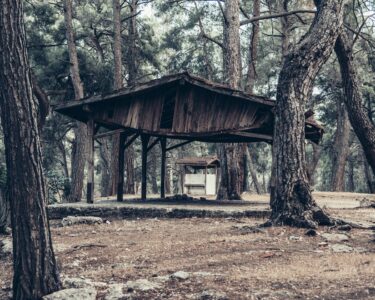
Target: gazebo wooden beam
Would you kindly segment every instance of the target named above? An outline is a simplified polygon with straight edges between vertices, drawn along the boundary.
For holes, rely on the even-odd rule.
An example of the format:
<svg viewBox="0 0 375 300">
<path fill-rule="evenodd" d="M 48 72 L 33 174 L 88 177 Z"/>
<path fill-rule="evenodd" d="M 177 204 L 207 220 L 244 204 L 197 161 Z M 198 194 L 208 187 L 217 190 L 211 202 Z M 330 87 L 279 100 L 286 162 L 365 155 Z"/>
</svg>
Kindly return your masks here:
<svg viewBox="0 0 375 300">
<path fill-rule="evenodd" d="M 88 144 L 88 157 L 87 155 L 88 169 L 87 189 L 87 193 L 86 195 L 87 199 L 87 203 L 94 203 L 94 136 L 95 124 L 93 119 L 91 119 L 87 122 Z"/>
<path fill-rule="evenodd" d="M 167 150 L 166 149 L 167 139 L 164 137 L 160 139 L 161 149 L 161 181 L 160 192 L 161 198 L 165 198 L 165 186 L 166 168 L 166 154 Z"/>
<path fill-rule="evenodd" d="M 167 148 L 166 149 L 167 152 L 172 150 L 183 146 L 192 142 L 193 142 L 192 140 L 188 140 L 188 141 L 183 142 Z"/>
</svg>

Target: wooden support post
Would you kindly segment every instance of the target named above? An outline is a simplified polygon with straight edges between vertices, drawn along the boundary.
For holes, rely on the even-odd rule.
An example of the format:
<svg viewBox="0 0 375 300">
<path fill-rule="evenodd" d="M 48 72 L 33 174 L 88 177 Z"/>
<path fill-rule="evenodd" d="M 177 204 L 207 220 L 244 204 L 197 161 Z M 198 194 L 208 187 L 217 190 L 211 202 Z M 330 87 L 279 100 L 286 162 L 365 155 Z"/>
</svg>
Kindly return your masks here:
<svg viewBox="0 0 375 300">
<path fill-rule="evenodd" d="M 141 190 L 141 199 L 146 199 L 147 197 L 147 150 L 150 137 L 149 135 L 141 135 L 142 149 L 142 171 Z"/>
<path fill-rule="evenodd" d="M 166 147 L 167 141 L 165 137 L 164 137 L 160 139 L 161 149 L 161 183 L 160 187 L 161 191 L 160 190 L 162 199 L 165 198 L 165 186 L 166 168 Z"/>
<path fill-rule="evenodd" d="M 208 172 L 207 167 L 206 165 L 205 172 L 205 195 L 207 195 L 207 170 Z"/>
<path fill-rule="evenodd" d="M 87 122 L 88 144 L 88 150 L 87 155 L 88 169 L 87 190 L 87 203 L 94 203 L 94 121 L 95 120 L 91 119 Z"/>
<path fill-rule="evenodd" d="M 118 177 L 117 175 L 118 180 L 117 185 L 117 201 L 122 203 L 123 199 L 124 187 L 124 172 L 125 152 L 125 145 L 127 137 L 126 133 L 121 131 L 119 140 L 118 165 Z"/>
</svg>

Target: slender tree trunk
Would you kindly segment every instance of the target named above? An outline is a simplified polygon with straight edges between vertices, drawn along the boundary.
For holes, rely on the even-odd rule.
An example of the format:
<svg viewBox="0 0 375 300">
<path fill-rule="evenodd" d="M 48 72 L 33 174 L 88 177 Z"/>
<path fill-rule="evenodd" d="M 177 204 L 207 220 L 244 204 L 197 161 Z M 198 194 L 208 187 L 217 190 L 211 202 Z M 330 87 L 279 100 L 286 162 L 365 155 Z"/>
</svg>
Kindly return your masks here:
<svg viewBox="0 0 375 300">
<path fill-rule="evenodd" d="M 26 42 L 23 18 L 23 1 L 15 0 L 11 1 L 3 1 L 0 10 L 0 86 L 0 105 L 6 157 L 8 193 L 10 201 L 13 242 L 13 299 L 39 299 L 43 296 L 59 289 L 60 285 L 59 277 L 53 249 L 46 209 L 47 202 L 45 181 L 43 176 L 41 146 L 39 137 L 38 114 L 38 102 L 33 96 L 30 70 L 26 48 Z"/>
<path fill-rule="evenodd" d="M 109 140 L 103 140 L 101 145 L 100 148 L 100 153 L 101 161 L 100 159 L 101 169 L 101 195 L 102 197 L 109 196 L 111 193 L 110 171 L 111 155 L 111 149 L 110 145 L 111 141 Z"/>
<path fill-rule="evenodd" d="M 75 137 L 72 154 L 71 186 L 69 201 L 72 202 L 77 202 L 81 201 L 83 188 L 84 172 L 86 162 L 87 142 L 87 126 L 80 122 L 76 122 L 76 127 L 74 130 Z M 74 89 L 75 99 L 78 100 L 84 97 L 84 93 L 83 84 L 80 77 L 77 52 L 74 35 L 72 9 L 72 0 L 64 0 L 64 14 L 68 47 L 70 62 L 70 75 Z"/>
<path fill-rule="evenodd" d="M 252 30 L 250 38 L 249 50 L 248 59 L 248 65 L 246 85 L 245 90 L 249 93 L 253 93 L 255 83 L 257 75 L 256 68 L 256 63 L 258 55 L 259 37 L 260 28 L 259 27 L 259 21 L 255 21 L 257 22 L 252 23 Z M 253 17 L 256 17 L 260 15 L 260 0 L 253 0 Z"/>
<path fill-rule="evenodd" d="M 224 68 L 224 83 L 233 88 L 239 88 L 241 77 L 241 65 L 240 42 L 239 29 L 240 31 L 240 21 L 239 17 L 240 7 L 239 0 L 225 0 L 224 32 L 223 64 Z M 234 144 L 223 144 L 218 146 L 220 160 L 221 162 L 221 179 L 217 199 L 241 199 L 241 192 L 243 188 L 244 172 L 244 168 L 239 167 L 242 163 L 244 155 L 242 145 Z"/>
<path fill-rule="evenodd" d="M 354 171 L 354 163 L 353 159 L 349 159 L 348 162 L 348 180 L 347 191 L 350 192 L 355 192 L 355 188 Z"/>
<path fill-rule="evenodd" d="M 312 196 L 307 176 L 305 152 L 305 101 L 311 97 L 315 77 L 322 66 L 330 56 L 336 39 L 341 32 L 343 19 L 343 1 L 328 0 L 324 1 L 317 1 L 317 14 L 308 32 L 294 48 L 286 55 L 282 69 L 280 73 L 277 91 L 277 98 L 275 110 L 275 124 L 273 141 L 275 165 L 275 184 L 271 191 L 271 206 L 272 210 L 270 224 L 282 224 L 301 227 L 314 227 L 318 224 L 331 224 L 332 220 L 317 205 Z"/>
<path fill-rule="evenodd" d="M 331 191 L 337 191 L 337 192 L 345 190 L 345 168 L 349 153 L 350 125 L 345 105 L 340 101 L 343 99 L 337 99 L 337 127 L 332 152 L 332 162 L 331 185 Z"/>
<path fill-rule="evenodd" d="M 155 148 L 151 150 L 150 157 L 151 158 L 150 165 L 151 188 L 153 194 L 157 194 L 158 193 L 157 174 L 157 168 L 158 166 L 157 161 L 158 161 L 156 153 Z"/>
<path fill-rule="evenodd" d="M 321 155 L 321 148 L 320 146 L 316 144 L 311 142 L 311 145 L 313 149 L 312 157 L 310 161 L 308 161 L 307 169 L 307 173 L 308 179 L 310 186 L 314 186 L 315 184 L 315 172 L 317 168 Z"/>
<path fill-rule="evenodd" d="M 357 72 L 354 63 L 352 44 L 349 38 L 345 32 L 342 32 L 338 38 L 335 45 L 335 50 L 340 66 L 343 86 L 345 95 L 344 100 L 352 127 L 358 138 L 361 144 L 367 160 L 374 174 L 375 174 L 375 127 L 368 115 L 363 104 L 361 92 L 359 86 Z"/>
<path fill-rule="evenodd" d="M 122 89 L 123 85 L 123 79 L 122 56 L 122 48 L 121 21 L 121 5 L 119 0 L 112 0 L 113 10 L 113 29 L 114 33 L 113 40 L 114 70 L 114 90 Z M 120 138 L 120 134 L 115 134 L 112 138 L 112 149 L 110 169 L 108 173 L 110 174 L 108 179 L 106 178 L 103 179 L 105 182 L 110 181 L 110 190 L 109 194 L 114 196 L 117 192 L 117 183 L 119 179 L 118 177 L 119 163 L 118 158 Z"/>
<path fill-rule="evenodd" d="M 257 194 L 261 194 L 262 192 L 262 188 L 258 180 L 251 154 L 250 155 L 250 151 L 248 147 L 246 147 L 245 152 L 246 157 L 247 161 L 248 169 L 251 176 L 252 182 L 254 186 L 255 190 Z"/>
<path fill-rule="evenodd" d="M 9 214 L 9 205 L 3 188 L 0 188 L 0 235 L 2 234 L 6 234 L 6 231 L 9 224 L 8 222 Z"/>
</svg>

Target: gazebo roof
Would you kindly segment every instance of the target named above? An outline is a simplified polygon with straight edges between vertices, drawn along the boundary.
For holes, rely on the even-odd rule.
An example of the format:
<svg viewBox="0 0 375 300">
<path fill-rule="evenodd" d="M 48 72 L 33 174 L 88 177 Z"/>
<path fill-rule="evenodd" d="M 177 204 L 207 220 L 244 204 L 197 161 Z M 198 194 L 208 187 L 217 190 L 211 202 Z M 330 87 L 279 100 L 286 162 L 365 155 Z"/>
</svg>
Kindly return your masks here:
<svg viewBox="0 0 375 300">
<path fill-rule="evenodd" d="M 274 115 L 273 110 L 276 101 L 264 97 L 248 94 L 242 91 L 229 88 L 224 85 L 215 83 L 187 73 L 180 73 L 121 89 L 110 93 L 67 102 L 57 107 L 56 111 L 79 121 L 86 122 L 91 119 L 98 125 L 111 130 L 125 130 L 130 132 L 174 139 L 210 142 L 243 142 L 272 141 Z M 323 134 L 323 129 L 310 115 L 306 115 L 306 123 L 305 128 L 306 138 L 316 143 L 320 141 Z"/>
</svg>

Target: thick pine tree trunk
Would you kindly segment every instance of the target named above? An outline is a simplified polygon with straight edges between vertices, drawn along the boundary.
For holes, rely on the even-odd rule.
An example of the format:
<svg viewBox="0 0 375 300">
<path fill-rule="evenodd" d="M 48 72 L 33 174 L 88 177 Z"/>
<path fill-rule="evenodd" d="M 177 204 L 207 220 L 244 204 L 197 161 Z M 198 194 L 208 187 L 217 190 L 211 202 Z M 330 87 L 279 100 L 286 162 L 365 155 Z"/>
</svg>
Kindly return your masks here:
<svg viewBox="0 0 375 300">
<path fill-rule="evenodd" d="M 368 115 L 368 114 L 362 100 L 362 97 L 358 81 L 358 77 L 354 62 L 352 44 L 346 33 L 342 32 L 338 38 L 335 45 L 335 50 L 340 66 L 343 86 L 345 95 L 344 100 L 352 127 L 358 138 L 363 148 L 367 161 L 375 175 L 375 127 Z"/>
<path fill-rule="evenodd" d="M 47 196 L 42 167 L 42 158 L 38 124 L 38 102 L 33 96 L 30 70 L 26 48 L 26 42 L 23 18 L 23 1 L 14 0 L 12 1 L 3 1 L 0 10 L 0 86 L 0 98 L 1 118 L 4 134 L 8 182 L 8 194 L 10 201 L 13 238 L 13 299 L 39 299 L 43 296 L 60 289 L 60 283 L 52 243 L 46 211 Z"/>
<path fill-rule="evenodd" d="M 350 125 L 345 105 L 341 103 L 341 99 L 338 99 L 337 104 L 337 126 L 334 143 L 332 151 L 332 161 L 331 184 L 331 191 L 335 191 L 339 192 L 345 190 L 345 168 L 349 153 Z"/>
<path fill-rule="evenodd" d="M 72 154 L 71 186 L 69 198 L 69 202 L 77 202 L 81 201 L 83 188 L 84 176 L 84 171 L 86 162 L 87 140 L 87 125 L 77 121 L 74 131 L 75 137 Z M 65 0 L 64 5 L 64 14 L 68 47 L 70 62 L 70 74 L 74 89 L 75 99 L 78 100 L 84 97 L 84 93 L 83 84 L 80 77 L 77 52 L 74 35 L 72 9 L 72 0 Z"/>
<path fill-rule="evenodd" d="M 333 221 L 318 207 L 312 196 L 307 176 L 305 152 L 305 101 L 311 97 L 315 77 L 322 66 L 330 56 L 336 39 L 341 32 L 343 19 L 343 1 L 328 0 L 324 1 L 317 1 L 317 14 L 308 32 L 296 46 L 286 55 L 279 78 L 275 111 L 275 125 L 273 142 L 274 162 L 274 185 L 271 191 L 271 204 L 272 212 L 269 224 L 282 225 L 280 224 L 302 227 L 314 227 L 318 224 L 329 224 Z"/>
<path fill-rule="evenodd" d="M 223 64 L 224 70 L 224 83 L 228 85 L 232 88 L 239 88 L 240 84 L 241 74 L 240 35 L 240 21 L 239 17 L 240 7 L 239 0 L 226 0 L 225 5 L 224 32 Z M 222 144 L 218 146 L 218 149 L 221 165 L 221 177 L 217 199 L 227 199 L 231 200 L 236 199 L 241 199 L 241 192 L 243 187 L 244 173 L 244 168 L 240 168 L 244 155 L 242 145 L 234 144 Z"/>
</svg>

